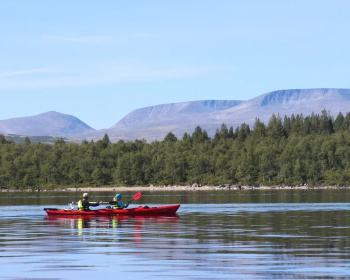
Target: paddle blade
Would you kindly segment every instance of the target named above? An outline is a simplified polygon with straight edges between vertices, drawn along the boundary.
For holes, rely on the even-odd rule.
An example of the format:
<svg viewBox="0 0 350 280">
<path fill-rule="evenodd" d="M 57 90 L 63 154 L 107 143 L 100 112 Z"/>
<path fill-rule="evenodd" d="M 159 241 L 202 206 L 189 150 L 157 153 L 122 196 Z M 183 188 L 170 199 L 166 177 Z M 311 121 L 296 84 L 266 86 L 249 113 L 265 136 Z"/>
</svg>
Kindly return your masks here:
<svg viewBox="0 0 350 280">
<path fill-rule="evenodd" d="M 139 192 L 135 194 L 133 198 L 133 200 L 137 200 L 141 198 L 141 192 Z"/>
</svg>

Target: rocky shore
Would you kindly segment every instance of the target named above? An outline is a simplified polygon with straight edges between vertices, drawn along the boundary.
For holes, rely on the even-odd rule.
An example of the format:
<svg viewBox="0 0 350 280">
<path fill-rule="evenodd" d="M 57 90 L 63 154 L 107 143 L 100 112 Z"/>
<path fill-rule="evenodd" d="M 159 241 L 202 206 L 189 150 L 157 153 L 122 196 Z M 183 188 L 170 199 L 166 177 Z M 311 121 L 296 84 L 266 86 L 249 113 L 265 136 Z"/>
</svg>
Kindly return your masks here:
<svg viewBox="0 0 350 280">
<path fill-rule="evenodd" d="M 195 183 L 195 184 L 184 186 L 172 185 L 156 186 L 152 185 L 148 186 L 139 186 L 101 187 L 76 187 L 48 189 L 27 189 L 23 190 L 13 189 L 2 189 L 1 192 L 36 192 L 57 191 L 80 192 L 107 191 L 156 191 L 160 190 L 169 191 L 190 191 L 213 190 L 234 190 L 238 191 L 253 190 L 264 190 L 285 189 L 283 190 L 292 189 L 301 189 L 305 190 L 312 189 L 348 189 L 350 186 L 330 185 L 311 185 L 283 186 L 252 186 L 238 185 L 226 184 L 215 186 L 210 186 L 206 185 L 202 186 Z"/>
</svg>

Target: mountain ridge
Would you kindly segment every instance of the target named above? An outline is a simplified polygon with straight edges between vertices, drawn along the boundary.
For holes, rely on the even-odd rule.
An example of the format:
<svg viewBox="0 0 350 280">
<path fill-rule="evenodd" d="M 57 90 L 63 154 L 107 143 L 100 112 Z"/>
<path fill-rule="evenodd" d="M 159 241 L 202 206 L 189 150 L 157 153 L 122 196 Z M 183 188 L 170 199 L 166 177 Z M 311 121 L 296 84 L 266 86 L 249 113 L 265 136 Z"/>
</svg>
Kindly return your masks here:
<svg viewBox="0 0 350 280">
<path fill-rule="evenodd" d="M 253 98 L 246 101 L 238 100 L 202 100 L 156 105 L 133 110 L 109 129 L 95 130 L 73 116 L 51 111 L 35 116 L 4 120 L 0 121 L 0 133 L 7 134 L 15 134 L 35 136 L 54 136 L 79 139 L 94 140 L 101 139 L 107 133 L 112 143 L 121 140 L 127 140 L 144 139 L 148 141 L 162 140 L 170 131 L 180 138 L 186 133 L 191 134 L 197 125 L 206 130 L 209 136 L 213 137 L 216 130 L 224 123 L 235 128 L 243 123 L 253 126 L 257 117 L 266 124 L 273 114 L 282 116 L 296 114 L 310 115 L 314 113 L 319 114 L 324 108 L 334 117 L 341 112 L 345 114 L 350 111 L 350 89 L 321 88 L 313 89 L 292 89 L 271 91 Z"/>
<path fill-rule="evenodd" d="M 172 114 L 169 122 L 167 116 L 158 116 L 163 118 L 150 121 L 140 118 L 133 118 L 131 116 L 141 112 L 142 108 L 135 110 L 128 114 L 125 118 L 134 119 L 133 123 L 129 122 L 126 127 L 121 121 L 105 132 L 115 141 L 119 139 L 127 139 L 144 138 L 148 140 L 162 140 L 167 133 L 171 131 L 178 137 L 182 137 L 185 132 L 192 133 L 197 125 L 205 129 L 211 137 L 215 134 L 216 129 L 220 128 L 221 124 L 225 123 L 228 127 L 233 126 L 234 128 L 244 123 L 248 124 L 252 126 L 257 117 L 263 122 L 267 123 L 273 114 L 287 115 L 298 114 L 308 115 L 312 113 L 321 113 L 322 109 L 327 109 L 333 116 L 337 115 L 341 110 L 344 113 L 350 111 L 350 89 L 322 88 L 314 89 L 292 89 L 272 91 L 258 96 L 246 101 L 241 101 L 233 106 L 221 110 L 197 113 L 193 116 Z M 118 134 L 123 136 L 119 138 L 114 137 Z M 131 131 L 138 131 L 138 136 Z M 173 104 L 168 104 L 169 108 Z"/>
<path fill-rule="evenodd" d="M 154 122 L 159 123 L 159 118 L 165 119 L 171 122 L 174 113 L 177 114 L 187 114 L 185 115 L 193 114 L 195 111 L 196 114 L 205 113 L 216 111 L 221 111 L 238 105 L 245 101 L 233 100 L 200 100 L 198 101 L 194 101 L 175 103 L 162 104 L 153 106 L 150 106 L 134 110 L 128 114 L 121 120 L 116 124 L 113 127 L 121 125 L 127 125 L 131 123 L 136 120 L 138 123 L 150 121 Z"/>
</svg>

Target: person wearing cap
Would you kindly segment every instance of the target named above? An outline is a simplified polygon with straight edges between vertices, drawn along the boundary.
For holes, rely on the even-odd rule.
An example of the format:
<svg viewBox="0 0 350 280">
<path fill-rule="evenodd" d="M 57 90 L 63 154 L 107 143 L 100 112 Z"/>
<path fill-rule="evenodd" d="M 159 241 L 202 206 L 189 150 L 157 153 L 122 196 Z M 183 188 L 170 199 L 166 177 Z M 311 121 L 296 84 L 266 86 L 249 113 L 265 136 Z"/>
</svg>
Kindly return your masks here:
<svg viewBox="0 0 350 280">
<path fill-rule="evenodd" d="M 90 202 L 88 201 L 90 197 L 88 193 L 84 193 L 83 196 L 83 200 L 79 200 L 78 205 L 78 210 L 88 211 L 90 210 L 89 206 L 98 206 L 103 203 L 102 201 L 98 203 L 99 202 Z"/>
<path fill-rule="evenodd" d="M 124 209 L 128 207 L 129 205 L 129 203 L 125 204 L 121 201 L 121 198 L 124 197 L 120 194 L 117 194 L 114 198 L 114 200 L 109 202 L 109 204 L 113 205 L 113 209 Z"/>
</svg>

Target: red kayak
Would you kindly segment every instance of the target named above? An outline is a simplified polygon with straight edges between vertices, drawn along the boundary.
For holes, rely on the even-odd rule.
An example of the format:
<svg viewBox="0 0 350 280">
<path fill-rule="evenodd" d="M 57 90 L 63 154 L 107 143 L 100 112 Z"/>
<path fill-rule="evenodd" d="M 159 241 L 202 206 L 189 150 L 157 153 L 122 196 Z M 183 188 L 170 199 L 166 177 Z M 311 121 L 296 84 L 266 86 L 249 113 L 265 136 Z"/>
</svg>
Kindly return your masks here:
<svg viewBox="0 0 350 280">
<path fill-rule="evenodd" d="M 62 215 L 66 216 L 69 215 L 73 215 L 82 216 L 80 215 L 89 216 L 109 216 L 118 215 L 141 216 L 149 216 L 162 215 L 175 214 L 179 208 L 181 204 L 174 204 L 176 205 L 160 206 L 156 207 L 140 206 L 135 208 L 125 209 L 109 209 L 109 208 L 94 210 L 87 211 L 77 210 L 71 210 L 52 208 L 44 208 L 48 216 L 56 215 Z"/>
</svg>

